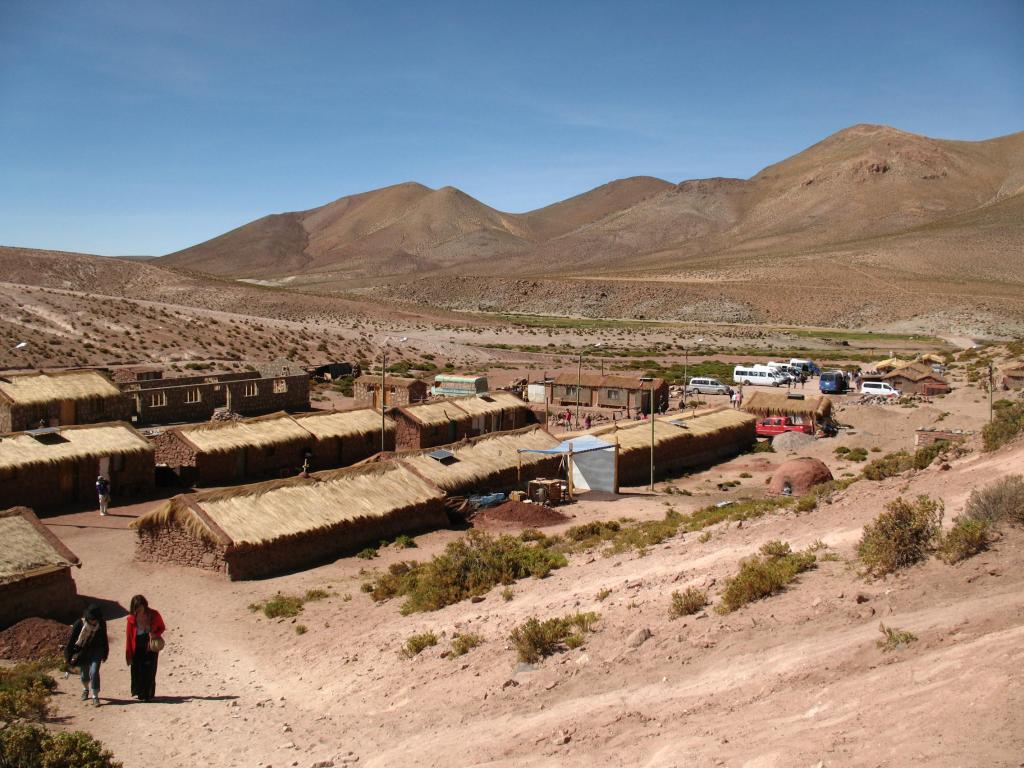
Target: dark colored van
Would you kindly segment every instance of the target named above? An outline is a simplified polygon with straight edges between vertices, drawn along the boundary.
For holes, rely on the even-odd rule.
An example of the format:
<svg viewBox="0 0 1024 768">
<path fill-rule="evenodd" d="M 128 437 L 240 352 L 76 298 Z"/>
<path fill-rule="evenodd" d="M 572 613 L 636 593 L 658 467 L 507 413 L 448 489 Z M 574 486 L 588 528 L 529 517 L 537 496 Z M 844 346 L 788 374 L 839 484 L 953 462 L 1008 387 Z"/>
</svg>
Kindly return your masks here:
<svg viewBox="0 0 1024 768">
<path fill-rule="evenodd" d="M 819 384 L 820 392 L 827 394 L 841 394 L 847 392 L 849 388 L 848 380 L 842 371 L 826 371 L 821 374 Z"/>
</svg>

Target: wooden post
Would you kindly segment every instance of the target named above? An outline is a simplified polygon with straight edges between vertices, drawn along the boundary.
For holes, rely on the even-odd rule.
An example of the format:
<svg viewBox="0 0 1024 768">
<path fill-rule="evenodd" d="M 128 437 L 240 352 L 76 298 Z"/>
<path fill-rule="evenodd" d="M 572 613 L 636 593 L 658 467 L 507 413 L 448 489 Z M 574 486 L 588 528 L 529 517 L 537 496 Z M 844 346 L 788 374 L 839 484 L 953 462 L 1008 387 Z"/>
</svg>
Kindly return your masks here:
<svg viewBox="0 0 1024 768">
<path fill-rule="evenodd" d="M 568 451 L 567 468 L 567 492 L 569 500 L 573 500 L 573 492 L 574 488 L 573 483 L 573 456 L 572 443 L 570 442 Z"/>
</svg>

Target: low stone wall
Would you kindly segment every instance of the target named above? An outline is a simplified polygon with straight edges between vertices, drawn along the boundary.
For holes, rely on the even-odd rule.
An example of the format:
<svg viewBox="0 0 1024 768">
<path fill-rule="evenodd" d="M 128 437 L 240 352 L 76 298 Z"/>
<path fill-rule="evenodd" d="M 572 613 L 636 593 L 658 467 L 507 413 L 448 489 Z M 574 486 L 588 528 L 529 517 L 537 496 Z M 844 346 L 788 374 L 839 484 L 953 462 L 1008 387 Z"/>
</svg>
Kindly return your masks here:
<svg viewBox="0 0 1024 768">
<path fill-rule="evenodd" d="M 179 525 L 169 524 L 160 527 L 137 530 L 135 557 L 139 560 L 200 568 L 216 572 L 227 573 L 227 566 L 224 559 L 225 547 L 194 536 Z"/>
<path fill-rule="evenodd" d="M 81 607 L 70 567 L 49 569 L 16 582 L 0 585 L 0 630 L 26 618 L 33 617 L 49 618 L 61 621 L 71 621 L 78 615 Z"/>
<path fill-rule="evenodd" d="M 946 430 L 939 429 L 919 428 L 915 433 L 915 447 L 924 447 L 940 441 L 951 442 L 959 442 L 974 434 L 970 431 L 948 429 Z"/>
</svg>

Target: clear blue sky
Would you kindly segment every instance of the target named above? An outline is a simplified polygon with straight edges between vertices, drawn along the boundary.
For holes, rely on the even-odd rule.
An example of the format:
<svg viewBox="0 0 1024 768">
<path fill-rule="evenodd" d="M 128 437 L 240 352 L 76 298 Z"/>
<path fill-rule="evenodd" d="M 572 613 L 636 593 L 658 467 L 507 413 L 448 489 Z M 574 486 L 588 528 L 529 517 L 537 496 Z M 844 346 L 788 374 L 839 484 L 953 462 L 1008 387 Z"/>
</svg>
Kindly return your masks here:
<svg viewBox="0 0 1024 768">
<path fill-rule="evenodd" d="M 431 186 L 453 185 L 501 210 L 522 211 L 548 204 L 622 176 L 649 174 L 673 181 L 717 175 L 746 177 L 848 125 L 869 121 L 941 138 L 983 139 L 1024 129 L 1024 1 L 926 2 L 554 2 L 441 2 L 233 2 L 0 0 L 0 244 L 119 254 L 161 254 L 194 244 L 267 213 L 310 208 L 344 195 L 412 179 Z"/>
</svg>

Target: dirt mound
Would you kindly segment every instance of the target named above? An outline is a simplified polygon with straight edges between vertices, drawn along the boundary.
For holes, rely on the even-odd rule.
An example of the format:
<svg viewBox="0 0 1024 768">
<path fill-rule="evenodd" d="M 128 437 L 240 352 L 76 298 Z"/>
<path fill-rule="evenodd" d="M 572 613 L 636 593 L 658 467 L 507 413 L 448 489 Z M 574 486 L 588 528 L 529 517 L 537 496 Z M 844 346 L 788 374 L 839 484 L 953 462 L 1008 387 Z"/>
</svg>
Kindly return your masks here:
<svg viewBox="0 0 1024 768">
<path fill-rule="evenodd" d="M 798 452 L 816 444 L 816 438 L 810 435 L 800 432 L 787 432 L 773 438 L 772 442 L 772 446 L 777 453 L 783 453 Z"/>
<path fill-rule="evenodd" d="M 541 504 L 513 501 L 509 501 L 503 504 L 483 510 L 473 517 L 472 522 L 475 527 L 494 527 L 513 526 L 526 528 L 531 527 L 545 527 L 567 522 L 569 518 L 549 507 Z"/>
<path fill-rule="evenodd" d="M 69 632 L 69 627 L 54 620 L 38 618 L 27 618 L 0 632 L 0 658 L 8 660 L 41 660 L 49 657 L 60 656 Z"/>
<path fill-rule="evenodd" d="M 816 485 L 832 480 L 833 476 L 827 466 L 818 459 L 803 457 L 787 461 L 780 466 L 772 476 L 768 490 L 769 495 L 783 495 L 787 485 L 790 491 L 787 495 L 801 496 L 809 491 Z"/>
</svg>

